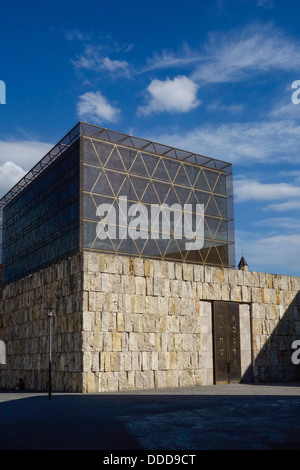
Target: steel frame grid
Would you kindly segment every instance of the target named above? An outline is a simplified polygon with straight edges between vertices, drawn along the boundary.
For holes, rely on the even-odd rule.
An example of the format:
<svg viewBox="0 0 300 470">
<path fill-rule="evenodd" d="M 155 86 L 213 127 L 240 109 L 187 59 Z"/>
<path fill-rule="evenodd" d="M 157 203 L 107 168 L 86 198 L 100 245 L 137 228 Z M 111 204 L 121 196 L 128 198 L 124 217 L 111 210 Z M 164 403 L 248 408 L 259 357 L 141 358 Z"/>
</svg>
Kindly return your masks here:
<svg viewBox="0 0 300 470">
<path fill-rule="evenodd" d="M 136 150 L 142 150 L 151 153 L 150 145 L 155 155 L 160 155 L 179 160 L 188 161 L 195 160 L 193 163 L 209 168 L 224 172 L 228 175 L 232 174 L 232 164 L 224 161 L 189 152 L 136 137 L 86 123 L 79 121 L 31 170 L 29 170 L 23 178 L 12 187 L 0 200 L 0 211 L 7 205 L 7 203 L 14 198 L 40 174 L 69 147 L 78 139 L 82 136 L 95 137 L 101 136 L 101 140 L 121 145 L 126 143 L 126 147 L 130 147 Z M 118 141 L 117 136 L 120 136 Z M 87 132 L 93 130 L 94 132 Z"/>
<path fill-rule="evenodd" d="M 88 223 L 96 223 L 96 221 L 88 218 L 83 212 L 83 200 L 85 195 L 89 195 L 93 201 L 95 210 L 97 206 L 94 200 L 94 196 L 97 197 L 103 196 L 107 201 L 115 202 L 116 196 L 109 179 L 107 172 L 123 175 L 132 176 L 130 178 L 143 179 L 147 187 L 147 181 L 156 179 L 153 177 L 155 171 L 147 176 L 135 173 L 136 174 L 130 174 L 135 161 L 139 155 L 144 155 L 145 170 L 147 166 L 147 156 L 159 156 L 159 154 L 154 147 L 149 149 L 149 145 L 156 145 L 142 139 L 138 139 L 138 144 L 128 139 L 127 135 L 118 133 L 94 126 L 87 125 L 89 132 L 84 133 L 85 135 L 81 136 L 81 204 L 81 249 L 88 251 L 107 252 L 112 254 L 137 256 L 148 258 L 171 260 L 175 259 L 186 262 L 216 265 L 220 267 L 234 267 L 235 261 L 234 250 L 229 250 L 229 244 L 234 246 L 234 237 L 230 240 L 222 242 L 223 247 L 228 248 L 228 252 L 225 261 L 222 251 L 221 242 L 216 240 L 212 235 L 210 239 L 211 245 L 201 250 L 207 254 L 203 257 L 198 254 L 197 259 L 188 260 L 188 250 L 184 256 L 176 241 L 178 252 L 172 256 L 166 255 L 168 246 L 165 251 L 161 251 L 159 245 L 157 245 L 158 255 L 153 254 L 149 255 L 144 252 L 148 239 L 144 241 L 143 247 L 140 251 L 134 239 L 132 243 L 135 245 L 133 252 L 121 251 L 122 240 L 117 243 L 110 239 L 111 247 L 99 248 L 95 246 L 96 236 L 92 245 L 89 248 L 84 241 L 83 226 Z M 157 144 L 164 148 L 165 152 L 160 152 L 160 157 L 165 161 L 170 161 L 178 160 L 186 166 L 198 167 L 221 174 L 225 175 L 230 181 L 229 187 L 232 188 L 231 182 L 232 174 L 232 165 L 225 162 L 219 161 L 221 163 L 223 170 L 218 169 L 212 164 L 204 166 L 188 158 L 193 155 L 185 152 L 184 159 L 174 158 L 169 152 L 175 149 Z M 99 173 L 90 191 L 85 187 L 83 181 L 84 167 L 89 167 L 99 171 Z M 112 195 L 108 196 L 102 189 L 98 194 L 93 193 L 93 189 L 100 177 L 106 171 L 107 184 L 111 187 Z M 123 167 L 121 171 L 115 167 L 104 168 L 116 149 L 119 154 L 119 156 L 123 163 Z M 135 153 L 133 160 L 127 169 L 122 159 L 119 149 L 133 149 Z M 84 155 L 83 144 L 84 141 L 90 141 L 93 147 L 95 154 L 93 158 L 97 155 L 96 163 L 91 161 Z M 100 155 L 96 149 L 95 144 L 108 144 L 112 146 L 108 156 Z M 233 216 L 233 201 L 232 190 L 229 195 L 220 194 L 226 201 L 227 210 L 231 205 L 229 212 Z M 208 258 L 211 250 L 215 250 L 219 258 L 219 262 L 205 262 Z M 215 219 L 220 221 L 217 232 L 221 224 L 221 220 L 233 223 L 233 217 L 224 217 L 220 214 Z M 139 204 L 141 201 L 132 185 L 133 189 L 135 193 L 135 197 L 131 198 L 132 202 Z M 212 198 L 212 189 L 208 183 L 210 188 L 207 192 Z M 113 138 L 109 137 L 108 132 L 113 132 Z M 203 158 L 210 162 L 214 159 Z M 227 259 L 231 257 L 232 263 Z M 215 216 L 210 215 L 211 219 Z M 143 204 L 148 205 L 145 201 Z M 227 203 L 231 200 L 231 204 Z M 91 127 L 93 132 L 90 132 Z"/>
<path fill-rule="evenodd" d="M 85 137 L 91 138 L 112 144 L 149 154 L 162 156 L 166 160 L 175 160 L 213 170 L 226 175 L 226 181 L 232 180 L 232 166 L 230 163 L 189 152 L 165 145 L 160 144 L 144 139 L 134 137 L 127 134 L 121 133 L 82 122 L 78 122 L 18 183 L 9 191 L 4 195 L 0 201 L 0 214 L 11 201 L 20 195 L 25 188 L 41 174 L 75 142 L 79 139 L 80 151 L 80 160 L 79 165 L 80 169 L 79 196 L 79 244 L 78 251 L 90 250 L 84 246 L 83 239 L 83 181 L 82 138 Z M 228 241 L 223 245 L 234 245 L 234 236 L 232 241 Z M 162 259 L 161 257 L 143 255 L 143 257 Z M 232 206 L 232 217 L 227 220 L 233 221 L 233 203 Z M 129 253 L 125 253 L 118 252 L 118 254 L 130 255 Z M 190 262 L 199 262 L 203 265 L 203 260 Z M 230 194 L 227 198 L 232 198 L 232 190 Z M 234 267 L 227 263 L 226 267 Z M 98 251 L 96 248 L 92 251 Z"/>
</svg>

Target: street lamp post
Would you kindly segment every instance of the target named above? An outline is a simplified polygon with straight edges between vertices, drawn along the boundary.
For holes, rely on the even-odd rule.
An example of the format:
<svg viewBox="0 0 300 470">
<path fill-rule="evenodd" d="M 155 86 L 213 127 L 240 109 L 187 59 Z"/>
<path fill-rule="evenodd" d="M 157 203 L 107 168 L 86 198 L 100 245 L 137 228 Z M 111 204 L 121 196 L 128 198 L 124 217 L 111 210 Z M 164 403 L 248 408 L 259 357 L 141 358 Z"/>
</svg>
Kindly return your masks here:
<svg viewBox="0 0 300 470">
<path fill-rule="evenodd" d="M 48 379 L 48 400 L 51 400 L 51 377 L 52 355 L 52 330 L 51 332 L 52 322 L 53 313 L 51 310 L 48 315 L 49 319 L 49 360 Z"/>
</svg>

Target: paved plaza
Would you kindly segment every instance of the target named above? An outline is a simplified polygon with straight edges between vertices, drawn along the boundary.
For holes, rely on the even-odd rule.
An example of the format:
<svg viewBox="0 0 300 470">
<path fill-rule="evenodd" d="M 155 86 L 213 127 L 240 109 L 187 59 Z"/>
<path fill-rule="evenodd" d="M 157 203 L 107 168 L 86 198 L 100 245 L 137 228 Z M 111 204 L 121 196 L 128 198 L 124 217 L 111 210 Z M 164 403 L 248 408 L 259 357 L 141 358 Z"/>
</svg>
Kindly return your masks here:
<svg viewBox="0 0 300 470">
<path fill-rule="evenodd" d="M 92 394 L 74 394 L 52 393 L 50 401 L 47 393 L 0 391 L 0 412 L 1 422 L 0 449 L 53 450 L 122 450 L 167 451 L 236 450 L 289 450 L 300 449 L 300 383 L 263 385 L 237 384 L 206 386 L 186 388 Z"/>
</svg>

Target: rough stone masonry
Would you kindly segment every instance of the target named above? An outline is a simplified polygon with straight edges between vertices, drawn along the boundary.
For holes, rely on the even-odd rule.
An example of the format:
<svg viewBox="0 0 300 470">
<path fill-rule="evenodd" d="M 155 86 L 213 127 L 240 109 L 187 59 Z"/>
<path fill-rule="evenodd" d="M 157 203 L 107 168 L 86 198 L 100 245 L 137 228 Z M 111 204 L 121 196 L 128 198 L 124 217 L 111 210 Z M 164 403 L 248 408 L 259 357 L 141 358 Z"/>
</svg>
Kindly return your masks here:
<svg viewBox="0 0 300 470">
<path fill-rule="evenodd" d="M 214 376 L 212 308 L 213 301 L 231 301 L 239 303 L 242 380 L 267 381 L 296 380 L 300 373 L 291 360 L 293 340 L 300 339 L 300 278 L 224 268 L 100 253 L 82 252 L 2 288 L 0 296 L 0 339 L 6 344 L 6 364 L 0 366 L 0 387 L 11 388 L 22 377 L 27 389 L 48 390 L 49 312 L 53 308 L 52 331 L 52 390 L 59 391 L 93 393 L 97 392 L 213 384 Z"/>
</svg>

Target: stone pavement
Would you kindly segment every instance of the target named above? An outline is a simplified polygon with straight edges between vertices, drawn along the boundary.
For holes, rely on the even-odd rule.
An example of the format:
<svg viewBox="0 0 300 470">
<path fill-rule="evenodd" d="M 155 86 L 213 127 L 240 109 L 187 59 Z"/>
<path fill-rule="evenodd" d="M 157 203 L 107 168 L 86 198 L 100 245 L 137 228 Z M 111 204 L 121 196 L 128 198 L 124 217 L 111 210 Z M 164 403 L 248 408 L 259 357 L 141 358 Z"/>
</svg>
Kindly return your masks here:
<svg viewBox="0 0 300 470">
<path fill-rule="evenodd" d="M 1 422 L 0 449 L 87 450 L 173 451 L 230 450 L 289 450 L 300 449 L 300 382 L 293 384 L 266 384 L 262 385 L 238 384 L 205 386 L 180 389 L 168 389 L 91 394 L 73 394 L 53 393 L 49 401 L 47 393 L 0 391 L 0 418 Z"/>
</svg>

